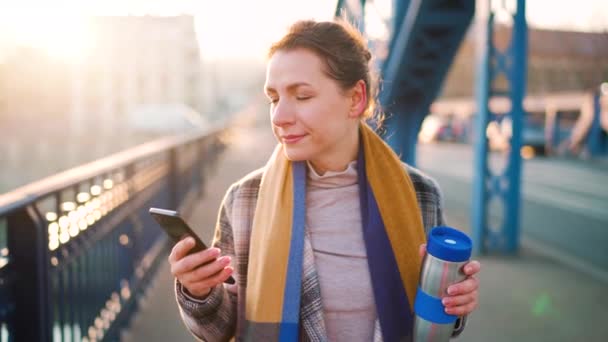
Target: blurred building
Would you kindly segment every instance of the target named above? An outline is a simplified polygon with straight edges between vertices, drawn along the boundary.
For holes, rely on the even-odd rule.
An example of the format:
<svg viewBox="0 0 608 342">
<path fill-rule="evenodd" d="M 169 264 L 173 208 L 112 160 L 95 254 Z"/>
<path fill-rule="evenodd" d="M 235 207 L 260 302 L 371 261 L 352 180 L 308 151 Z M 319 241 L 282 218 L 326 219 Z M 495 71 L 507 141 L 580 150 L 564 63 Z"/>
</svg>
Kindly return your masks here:
<svg viewBox="0 0 608 342">
<path fill-rule="evenodd" d="M 165 105 L 183 105 L 202 112 L 202 68 L 199 47 L 194 27 L 194 17 L 187 15 L 170 17 L 136 16 L 114 17 L 98 17 L 91 20 L 89 30 L 93 44 L 87 50 L 86 57 L 73 68 L 72 116 L 71 121 L 77 131 L 90 127 L 91 120 L 99 119 L 97 128 L 107 132 L 116 133 L 122 123 L 127 124 L 127 116 L 140 106 Z"/>
<path fill-rule="evenodd" d="M 0 179 L 0 193 L 56 172 L 91 161 L 165 134 L 175 134 L 204 122 L 193 117 L 200 114 L 203 104 L 201 57 L 192 16 L 183 15 L 171 17 L 136 16 L 92 18 L 86 32 L 86 46 L 80 59 L 63 59 L 51 56 L 45 50 L 3 43 L 0 52 L 0 164 L 4 166 Z M 157 123 L 154 130 L 148 129 L 151 122 Z"/>
<path fill-rule="evenodd" d="M 533 95 L 564 91 L 586 91 L 596 87 L 608 79 L 608 33 L 562 31 L 538 29 L 530 26 L 528 40 L 528 68 L 527 93 Z M 475 80 L 478 65 L 476 56 L 477 34 L 481 32 L 480 22 L 472 27 L 462 44 L 449 72 L 441 94 L 442 98 L 459 97 L 469 97 L 474 96 Z M 495 44 L 500 49 L 506 49 L 511 39 L 511 27 L 497 26 L 494 35 Z M 504 89 L 507 84 L 505 78 L 496 78 L 494 86 L 498 89 Z"/>
</svg>

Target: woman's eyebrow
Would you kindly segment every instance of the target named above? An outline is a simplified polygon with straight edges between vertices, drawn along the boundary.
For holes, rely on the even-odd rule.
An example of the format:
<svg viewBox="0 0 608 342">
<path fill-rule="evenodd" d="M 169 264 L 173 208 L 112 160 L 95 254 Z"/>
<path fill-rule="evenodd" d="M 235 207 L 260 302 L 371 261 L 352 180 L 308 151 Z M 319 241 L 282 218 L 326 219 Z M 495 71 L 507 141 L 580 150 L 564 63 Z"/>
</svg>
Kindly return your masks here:
<svg viewBox="0 0 608 342">
<path fill-rule="evenodd" d="M 312 85 L 306 82 L 296 82 L 291 84 L 290 84 L 286 87 L 288 91 L 292 91 L 302 86 L 310 86 Z M 266 87 L 265 88 L 265 92 L 268 93 L 276 93 L 276 90 L 272 87 L 268 86 Z"/>
</svg>

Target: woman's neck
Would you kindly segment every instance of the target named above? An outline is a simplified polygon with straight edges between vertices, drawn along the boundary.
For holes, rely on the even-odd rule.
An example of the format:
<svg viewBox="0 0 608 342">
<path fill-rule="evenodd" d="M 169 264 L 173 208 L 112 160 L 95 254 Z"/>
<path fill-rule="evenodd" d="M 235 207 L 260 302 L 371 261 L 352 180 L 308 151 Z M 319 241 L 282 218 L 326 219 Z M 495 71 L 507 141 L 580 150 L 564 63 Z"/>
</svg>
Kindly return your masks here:
<svg viewBox="0 0 608 342">
<path fill-rule="evenodd" d="M 333 171 L 340 172 L 346 170 L 350 162 L 357 159 L 359 144 L 359 134 L 358 129 L 346 139 L 339 146 L 335 146 L 333 150 L 329 151 L 323 155 L 309 161 L 311 165 L 317 174 L 322 176 L 326 171 Z"/>
</svg>

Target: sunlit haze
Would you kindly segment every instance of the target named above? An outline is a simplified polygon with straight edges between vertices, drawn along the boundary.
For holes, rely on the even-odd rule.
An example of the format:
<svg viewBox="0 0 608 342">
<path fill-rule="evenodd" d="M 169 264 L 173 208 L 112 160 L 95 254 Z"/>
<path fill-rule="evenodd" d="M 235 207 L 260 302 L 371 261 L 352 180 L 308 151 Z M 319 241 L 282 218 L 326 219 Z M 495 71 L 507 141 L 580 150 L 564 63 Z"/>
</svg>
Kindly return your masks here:
<svg viewBox="0 0 608 342">
<path fill-rule="evenodd" d="M 211 60 L 222 58 L 263 58 L 265 50 L 269 44 L 283 33 L 290 23 L 298 19 L 307 19 L 328 20 L 332 18 L 336 5 L 336 1 L 319 0 L 291 1 L 264 0 L 258 1 L 193 1 L 189 0 L 175 1 L 142 1 L 138 0 L 122 1 L 97 1 L 67 0 L 51 2 L 41 1 L 17 1 L 1 0 L 0 5 L 0 49 L 2 41 L 35 46 L 43 48 L 53 55 L 70 58 L 86 45 L 86 21 L 88 16 L 107 15 L 167 15 L 190 14 L 195 16 L 196 28 L 203 58 Z"/>
<path fill-rule="evenodd" d="M 327 0 L 289 1 L 273 0 L 248 1 L 244 0 L 229 1 L 189 0 L 116 0 L 96 1 L 74 0 L 47 1 L 37 0 L 0 0 L 0 51 L 6 44 L 23 44 L 42 48 L 52 55 L 67 58 L 77 57 L 87 43 L 86 20 L 88 16 L 109 15 L 165 15 L 190 14 L 195 16 L 197 33 L 203 59 L 210 60 L 229 58 L 249 58 L 262 59 L 269 44 L 280 36 L 289 24 L 298 19 L 311 19 L 326 20 L 332 18 L 337 1 Z M 603 31 L 608 30 L 608 2 L 597 0 L 562 1 L 542 0 L 527 1 L 527 16 L 531 25 L 546 28 Z"/>
</svg>

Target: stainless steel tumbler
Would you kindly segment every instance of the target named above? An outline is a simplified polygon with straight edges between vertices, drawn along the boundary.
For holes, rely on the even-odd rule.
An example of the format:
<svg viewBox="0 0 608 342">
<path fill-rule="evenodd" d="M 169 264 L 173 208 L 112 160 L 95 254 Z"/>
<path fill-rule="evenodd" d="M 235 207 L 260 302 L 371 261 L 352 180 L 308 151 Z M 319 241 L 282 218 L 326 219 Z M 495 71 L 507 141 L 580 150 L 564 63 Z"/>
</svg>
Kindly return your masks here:
<svg viewBox="0 0 608 342">
<path fill-rule="evenodd" d="M 427 241 L 427 252 L 422 263 L 420 279 L 414 305 L 415 318 L 414 325 L 414 342 L 439 342 L 448 341 L 452 334 L 457 316 L 447 314 L 441 300 L 447 293 L 447 287 L 466 278 L 461 267 L 470 259 L 472 248 L 472 241 L 467 235 L 460 231 L 449 227 L 435 227 L 430 232 Z"/>
</svg>

